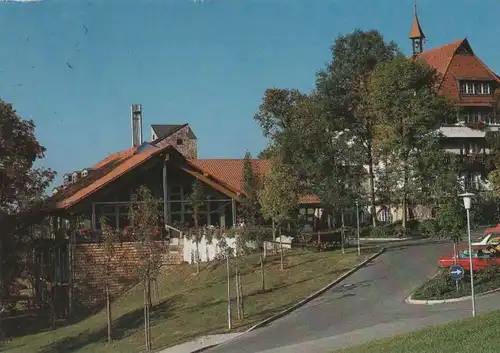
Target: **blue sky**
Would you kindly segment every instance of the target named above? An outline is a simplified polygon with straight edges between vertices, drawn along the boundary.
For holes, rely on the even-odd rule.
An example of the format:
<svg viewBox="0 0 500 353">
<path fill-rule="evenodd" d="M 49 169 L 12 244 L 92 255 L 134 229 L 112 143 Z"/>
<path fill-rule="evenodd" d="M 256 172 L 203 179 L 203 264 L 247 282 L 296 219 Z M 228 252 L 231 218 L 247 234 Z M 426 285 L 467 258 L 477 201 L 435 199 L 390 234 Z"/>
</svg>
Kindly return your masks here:
<svg viewBox="0 0 500 353">
<path fill-rule="evenodd" d="M 199 158 L 241 158 L 247 149 L 255 156 L 266 144 L 253 118 L 266 88 L 275 87 L 298 88 L 307 92 L 313 87 L 316 73 L 330 58 L 330 47 L 335 37 L 356 29 L 378 29 L 388 40 L 395 40 L 407 54 L 410 49 L 409 34 L 413 12 L 413 0 L 206 0 L 202 3 L 186 0 L 49 0 L 29 3 L 0 2 L 0 98 L 12 103 L 22 117 L 36 121 L 38 138 L 48 151 L 43 164 L 56 170 L 60 174 L 89 166 L 108 155 L 131 145 L 130 103 L 143 103 L 145 139 L 149 137 L 149 124 L 189 122 L 199 139 Z M 426 48 L 438 46 L 467 36 L 474 50 L 491 69 L 500 73 L 500 51 L 497 26 L 500 4 L 499 0 L 418 0 L 419 17 L 428 40 Z"/>
</svg>

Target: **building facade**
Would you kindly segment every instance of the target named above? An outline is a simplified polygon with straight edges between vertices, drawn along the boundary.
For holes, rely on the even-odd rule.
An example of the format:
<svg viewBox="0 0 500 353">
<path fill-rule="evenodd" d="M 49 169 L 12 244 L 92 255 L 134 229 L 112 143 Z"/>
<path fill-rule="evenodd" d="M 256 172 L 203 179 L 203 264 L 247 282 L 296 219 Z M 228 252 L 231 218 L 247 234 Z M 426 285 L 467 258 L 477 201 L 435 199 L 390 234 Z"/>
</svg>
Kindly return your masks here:
<svg viewBox="0 0 500 353">
<path fill-rule="evenodd" d="M 464 167 L 460 176 L 465 190 L 480 191 L 488 188 L 486 177 L 492 166 L 488 161 L 489 150 L 486 136 L 488 131 L 498 131 L 500 124 L 500 118 L 492 109 L 500 92 L 500 77 L 496 74 L 476 55 L 467 39 L 461 39 L 433 49 L 424 50 L 423 45 L 425 37 L 415 10 L 413 22 L 409 37 L 412 42 L 413 58 L 417 60 L 422 60 L 435 69 L 440 77 L 438 92 L 452 101 L 457 108 L 458 113 L 456 117 L 450 121 L 444 121 L 440 131 L 442 135 L 442 145 L 445 150 L 461 156 Z"/>
</svg>

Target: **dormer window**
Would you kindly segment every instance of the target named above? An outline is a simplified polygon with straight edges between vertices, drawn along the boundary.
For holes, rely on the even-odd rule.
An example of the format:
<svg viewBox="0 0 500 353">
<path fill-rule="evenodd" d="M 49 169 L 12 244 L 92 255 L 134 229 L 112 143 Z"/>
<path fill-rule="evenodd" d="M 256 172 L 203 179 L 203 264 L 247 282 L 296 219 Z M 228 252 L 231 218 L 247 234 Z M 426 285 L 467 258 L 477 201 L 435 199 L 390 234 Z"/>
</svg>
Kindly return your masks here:
<svg viewBox="0 0 500 353">
<path fill-rule="evenodd" d="M 460 93 L 463 95 L 491 95 L 491 83 L 489 82 L 473 81 L 461 81 L 460 84 Z"/>
<path fill-rule="evenodd" d="M 77 181 L 78 179 L 78 173 L 74 172 L 76 173 L 73 173 L 72 177 L 72 181 L 73 183 Z"/>
<path fill-rule="evenodd" d="M 69 182 L 69 175 L 65 174 L 67 175 L 64 175 L 63 180 L 64 184 L 70 183 Z"/>
<path fill-rule="evenodd" d="M 83 170 L 81 174 L 82 179 L 83 178 L 88 176 L 88 171 L 87 170 Z"/>
</svg>

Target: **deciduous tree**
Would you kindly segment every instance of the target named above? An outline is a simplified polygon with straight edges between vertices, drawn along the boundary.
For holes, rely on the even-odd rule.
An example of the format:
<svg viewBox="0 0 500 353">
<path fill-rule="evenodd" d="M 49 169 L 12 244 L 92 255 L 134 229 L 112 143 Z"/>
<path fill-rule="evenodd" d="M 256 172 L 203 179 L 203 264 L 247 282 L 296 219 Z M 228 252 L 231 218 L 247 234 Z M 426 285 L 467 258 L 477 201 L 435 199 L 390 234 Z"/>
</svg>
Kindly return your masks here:
<svg viewBox="0 0 500 353">
<path fill-rule="evenodd" d="M 112 342 L 112 322 L 111 291 L 110 287 L 114 279 L 113 275 L 116 268 L 119 264 L 114 257 L 117 244 L 119 241 L 119 236 L 116 230 L 111 227 L 107 222 L 105 217 L 101 217 L 100 221 L 104 252 L 104 258 L 102 264 L 102 277 L 105 286 L 106 302 L 107 323 L 108 329 L 108 342 Z"/>
<path fill-rule="evenodd" d="M 15 281 L 19 276 L 22 269 L 21 262 L 23 251 L 27 250 L 25 246 L 30 226 L 37 221 L 39 207 L 46 199 L 44 191 L 52 181 L 55 174 L 52 170 L 33 167 L 37 161 L 43 159 L 46 151 L 36 138 L 34 121 L 28 120 L 23 120 L 16 112 L 10 104 L 0 100 L 0 239 L 0 312 L 6 312 L 15 305 Z M 0 321 L 0 335 L 2 330 Z"/>
<path fill-rule="evenodd" d="M 403 57 L 399 57 L 393 60 L 381 63 L 376 69 L 372 75 L 370 83 L 370 105 L 377 118 L 377 141 L 384 153 L 398 163 L 398 173 L 401 177 L 398 181 L 399 200 L 403 211 L 402 228 L 406 229 L 408 206 L 410 200 L 416 195 L 411 192 L 422 193 L 422 185 L 418 185 L 419 178 L 418 173 L 428 169 L 411 167 L 421 164 L 428 166 L 428 161 L 423 160 L 429 155 L 423 152 L 436 147 L 439 136 L 437 131 L 443 120 L 453 116 L 454 110 L 445 97 L 438 94 L 437 89 L 438 77 L 436 71 L 424 63 L 410 60 Z"/>
<path fill-rule="evenodd" d="M 292 173 L 288 169 L 278 158 L 274 158 L 270 173 L 264 179 L 263 184 L 263 188 L 259 191 L 258 196 L 262 209 L 262 214 L 265 219 L 269 219 L 279 226 L 283 221 L 293 219 L 296 215 L 298 204 L 298 184 Z M 281 269 L 284 269 L 283 256 L 283 251 L 281 248 Z"/>
<path fill-rule="evenodd" d="M 133 229 L 133 236 L 138 245 L 137 254 L 138 252 L 138 274 L 144 287 L 144 301 L 145 333 L 146 349 L 151 350 L 150 310 L 152 306 L 151 293 L 151 284 L 156 281 L 162 264 L 161 249 L 155 239 L 156 235 L 160 233 L 160 220 L 162 216 L 161 205 L 160 200 L 154 197 L 150 189 L 145 186 L 140 186 L 132 196 L 130 211 L 130 216 Z"/>
<path fill-rule="evenodd" d="M 386 42 L 380 33 L 374 30 L 362 31 L 358 29 L 349 34 L 339 36 L 335 41 L 332 47 L 332 59 L 325 69 L 317 74 L 316 92 L 324 107 L 324 120 L 329 122 L 329 128 L 343 134 L 350 144 L 351 149 L 356 149 L 356 155 L 349 163 L 360 167 L 367 166 L 369 186 L 369 194 L 373 226 L 376 226 L 375 206 L 376 202 L 374 167 L 376 163 L 376 157 L 374 148 L 375 118 L 368 100 L 370 89 L 369 81 L 377 65 L 391 60 L 400 54 L 398 47 L 394 42 Z"/>
<path fill-rule="evenodd" d="M 200 226 L 200 215 L 205 205 L 205 196 L 203 188 L 203 184 L 197 179 L 195 179 L 192 184 L 192 190 L 190 196 L 188 197 L 188 201 L 192 208 L 194 224 L 194 229 L 190 229 L 187 234 L 189 238 L 195 242 L 196 248 L 196 273 L 198 274 L 200 269 L 199 268 L 200 255 L 199 252 L 199 243 L 203 238 L 204 232 L 203 227 Z"/>
<path fill-rule="evenodd" d="M 257 224 L 260 217 L 260 206 L 257 195 L 260 187 L 259 175 L 253 170 L 251 155 L 248 151 L 245 155 L 243 163 L 242 184 L 242 190 L 244 194 L 243 199 L 238 208 L 240 215 L 244 220 L 246 225 L 253 226 Z"/>
</svg>

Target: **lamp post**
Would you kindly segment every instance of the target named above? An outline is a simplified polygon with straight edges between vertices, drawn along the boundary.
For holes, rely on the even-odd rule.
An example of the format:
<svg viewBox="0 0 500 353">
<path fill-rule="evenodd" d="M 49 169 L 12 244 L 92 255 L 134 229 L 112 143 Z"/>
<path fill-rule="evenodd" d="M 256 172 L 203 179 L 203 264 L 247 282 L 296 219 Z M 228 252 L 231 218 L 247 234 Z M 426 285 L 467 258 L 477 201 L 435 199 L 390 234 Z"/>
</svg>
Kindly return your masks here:
<svg viewBox="0 0 500 353">
<path fill-rule="evenodd" d="M 357 227 L 357 246 L 358 256 L 362 255 L 361 254 L 360 249 L 360 228 L 359 211 L 359 203 L 356 199 L 355 205 L 356 203 L 356 209 Z"/>
<path fill-rule="evenodd" d="M 471 204 L 472 198 L 475 195 L 471 193 L 465 193 L 459 195 L 463 200 L 465 210 L 466 208 L 467 220 L 468 242 L 469 257 L 470 275 L 471 294 L 472 308 L 472 315 L 474 318 L 476 314 L 475 305 L 475 294 L 474 289 L 473 270 L 472 255 L 471 236 L 470 213 Z"/>
</svg>

